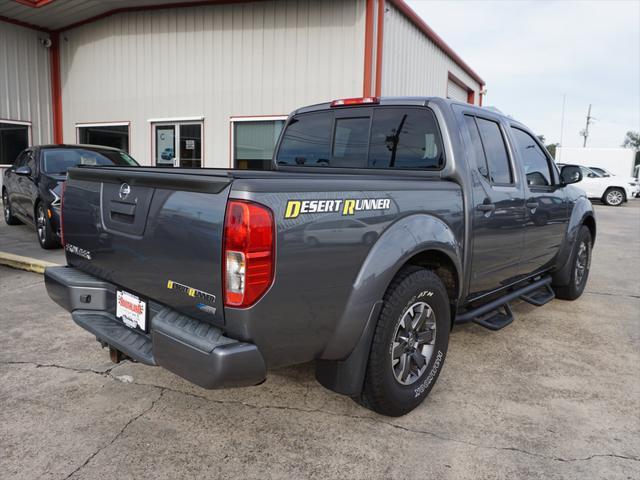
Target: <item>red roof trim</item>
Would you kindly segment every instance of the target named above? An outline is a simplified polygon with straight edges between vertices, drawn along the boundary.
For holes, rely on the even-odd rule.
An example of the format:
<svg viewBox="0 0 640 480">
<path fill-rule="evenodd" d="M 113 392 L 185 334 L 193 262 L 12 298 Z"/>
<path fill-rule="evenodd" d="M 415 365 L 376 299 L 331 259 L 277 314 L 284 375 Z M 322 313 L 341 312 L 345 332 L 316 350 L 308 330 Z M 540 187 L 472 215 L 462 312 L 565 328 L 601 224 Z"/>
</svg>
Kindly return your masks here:
<svg viewBox="0 0 640 480">
<path fill-rule="evenodd" d="M 121 13 L 167 9 L 178 8 L 195 7 L 209 5 L 224 4 L 247 3 L 253 3 L 257 1 L 265 1 L 263 0 L 196 0 L 196 1 L 177 3 L 169 3 L 163 4 L 132 7 L 127 7 L 119 8 L 107 11 L 95 16 L 61 27 L 58 31 L 64 31 L 103 19 L 110 16 Z"/>
<path fill-rule="evenodd" d="M 387 0 L 392 4 L 403 14 L 420 30 L 434 43 L 459 65 L 466 73 L 482 86 L 486 85 L 485 84 L 484 80 L 470 67 L 462 59 L 458 54 L 450 48 L 439 35 L 435 33 L 417 13 L 403 0 Z"/>
<path fill-rule="evenodd" d="M 51 33 L 50 29 L 36 25 L 19 20 L 0 15 L 0 21 L 16 25 L 34 30 L 39 31 L 46 33 Z"/>
<path fill-rule="evenodd" d="M 39 8 L 53 2 L 54 0 L 14 0 L 15 2 L 34 8 Z"/>
</svg>

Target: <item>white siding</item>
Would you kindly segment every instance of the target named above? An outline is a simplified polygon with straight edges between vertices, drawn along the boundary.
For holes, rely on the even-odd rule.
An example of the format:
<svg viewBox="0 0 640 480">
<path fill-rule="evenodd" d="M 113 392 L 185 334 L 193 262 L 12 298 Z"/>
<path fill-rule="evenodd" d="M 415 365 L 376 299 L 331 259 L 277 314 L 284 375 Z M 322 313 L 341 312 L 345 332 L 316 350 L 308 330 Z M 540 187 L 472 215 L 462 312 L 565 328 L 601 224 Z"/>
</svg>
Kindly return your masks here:
<svg viewBox="0 0 640 480">
<path fill-rule="evenodd" d="M 143 164 L 151 164 L 151 127 L 147 119 L 192 116 L 204 116 L 204 165 L 210 167 L 229 166 L 230 116 L 287 114 L 296 107 L 341 97 L 360 96 L 362 91 L 365 9 L 364 0 L 342 1 L 289 0 L 122 13 L 61 33 L 61 66 L 65 141 L 75 142 L 75 123 L 83 122 L 130 121 L 130 153 Z"/>
<path fill-rule="evenodd" d="M 32 122 L 31 136 L 33 144 L 44 144 L 52 142 L 52 125 L 49 50 L 40 43 L 40 39 L 48 38 L 47 34 L 30 29 L 0 21 L 0 119 L 24 121 Z"/>
<path fill-rule="evenodd" d="M 481 86 L 398 10 L 387 1 L 387 10 L 385 17 L 383 52 L 382 95 L 387 96 L 435 96 L 446 97 L 449 71 L 475 92 L 474 98 L 477 105 Z"/>
</svg>

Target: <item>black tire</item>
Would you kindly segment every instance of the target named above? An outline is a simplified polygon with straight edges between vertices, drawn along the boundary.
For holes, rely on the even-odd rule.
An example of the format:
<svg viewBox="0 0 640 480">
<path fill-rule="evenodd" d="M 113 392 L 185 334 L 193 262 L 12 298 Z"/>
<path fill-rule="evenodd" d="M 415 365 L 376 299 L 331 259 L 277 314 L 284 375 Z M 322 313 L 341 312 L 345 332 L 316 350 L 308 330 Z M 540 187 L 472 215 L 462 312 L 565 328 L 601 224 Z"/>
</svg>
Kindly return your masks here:
<svg viewBox="0 0 640 480">
<path fill-rule="evenodd" d="M 592 237 L 589 229 L 583 224 L 579 230 L 572 250 L 571 259 L 571 273 L 568 285 L 554 285 L 554 290 L 557 298 L 565 300 L 575 300 L 581 296 L 585 288 L 588 279 L 590 268 L 592 249 Z"/>
<path fill-rule="evenodd" d="M 308 237 L 306 242 L 309 246 L 314 247 L 319 245 L 319 241 L 314 237 Z"/>
<path fill-rule="evenodd" d="M 443 282 L 434 272 L 420 268 L 415 267 L 402 270 L 391 283 L 384 297 L 384 303 L 375 331 L 367 367 L 363 391 L 356 400 L 362 405 L 380 414 L 391 416 L 401 416 L 416 408 L 428 395 L 442 369 L 447 351 L 450 327 L 450 308 L 449 299 Z M 415 337 L 402 328 L 403 320 L 413 319 L 418 323 L 422 317 L 426 329 L 428 323 L 434 326 L 428 345 L 424 345 L 412 353 L 408 343 L 395 342 L 404 335 L 416 340 L 428 333 L 425 329 Z M 405 379 L 405 384 L 401 383 L 404 371 L 402 362 L 412 362 L 417 353 L 424 352 L 425 346 L 430 353 L 428 360 L 422 355 L 422 366 L 415 362 L 409 364 L 409 373 Z M 423 303 L 431 308 L 431 313 L 424 307 L 418 318 L 409 314 Z M 394 352 L 402 351 L 407 356 L 394 359 Z M 426 311 L 426 317 L 421 316 Z M 430 321 L 431 316 L 436 316 Z"/>
<path fill-rule="evenodd" d="M 40 246 L 44 249 L 52 249 L 60 247 L 60 242 L 52 228 L 50 219 L 47 213 L 47 210 L 43 202 L 39 201 L 36 205 L 35 210 L 35 219 L 36 233 Z"/>
<path fill-rule="evenodd" d="M 2 194 L 3 208 L 4 218 L 7 225 L 18 225 L 22 223 L 18 218 L 13 215 L 13 213 L 6 189 L 3 189 Z"/>
<path fill-rule="evenodd" d="M 612 187 L 607 189 L 602 198 L 602 202 L 609 206 L 621 206 L 626 200 L 626 194 L 624 190 L 620 188 L 616 187 Z"/>
</svg>

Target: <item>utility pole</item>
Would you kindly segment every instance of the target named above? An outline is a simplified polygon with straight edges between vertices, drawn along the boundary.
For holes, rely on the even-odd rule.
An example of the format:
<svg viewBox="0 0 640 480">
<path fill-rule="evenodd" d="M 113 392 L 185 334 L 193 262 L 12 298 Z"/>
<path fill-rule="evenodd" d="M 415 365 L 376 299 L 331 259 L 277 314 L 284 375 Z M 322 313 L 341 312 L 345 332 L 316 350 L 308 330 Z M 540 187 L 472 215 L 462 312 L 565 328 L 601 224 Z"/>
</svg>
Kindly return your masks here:
<svg viewBox="0 0 640 480">
<path fill-rule="evenodd" d="M 592 105 L 590 103 L 588 110 L 586 121 L 586 125 L 585 129 L 580 132 L 581 136 L 585 137 L 584 138 L 583 144 L 583 148 L 586 147 L 587 139 L 589 135 L 589 126 L 592 122 L 593 118 L 591 115 L 591 109 Z"/>
<path fill-rule="evenodd" d="M 561 117 L 561 123 L 560 138 L 559 145 L 560 149 L 556 149 L 556 162 L 560 159 L 563 143 L 564 124 L 565 118 L 566 93 L 564 94 L 563 95 L 563 99 Z"/>
</svg>

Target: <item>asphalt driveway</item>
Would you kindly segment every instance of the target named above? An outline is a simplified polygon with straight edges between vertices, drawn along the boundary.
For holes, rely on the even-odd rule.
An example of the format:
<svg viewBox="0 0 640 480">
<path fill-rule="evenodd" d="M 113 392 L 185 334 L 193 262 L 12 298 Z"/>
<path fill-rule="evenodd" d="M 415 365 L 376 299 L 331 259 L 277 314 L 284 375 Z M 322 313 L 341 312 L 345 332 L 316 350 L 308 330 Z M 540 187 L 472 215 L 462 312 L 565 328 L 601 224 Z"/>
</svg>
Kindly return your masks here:
<svg viewBox="0 0 640 480">
<path fill-rule="evenodd" d="M 576 302 L 555 301 L 539 309 L 523 303 L 515 305 L 516 322 L 497 333 L 471 324 L 454 329 L 445 368 L 428 400 L 411 414 L 395 419 L 379 416 L 316 384 L 311 364 L 273 371 L 263 386 L 221 391 L 204 391 L 161 369 L 125 362 L 114 367 L 91 335 L 73 324 L 68 314 L 48 299 L 41 276 L 0 267 L 0 477 L 9 479 L 125 478 L 448 478 L 455 479 L 590 478 L 629 479 L 640 477 L 640 200 L 621 208 L 597 207 L 599 229 L 590 280 L 585 295 Z M 0 234 L 0 246 L 6 241 L 4 229 Z"/>
</svg>

